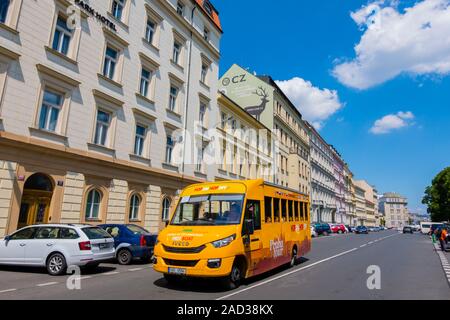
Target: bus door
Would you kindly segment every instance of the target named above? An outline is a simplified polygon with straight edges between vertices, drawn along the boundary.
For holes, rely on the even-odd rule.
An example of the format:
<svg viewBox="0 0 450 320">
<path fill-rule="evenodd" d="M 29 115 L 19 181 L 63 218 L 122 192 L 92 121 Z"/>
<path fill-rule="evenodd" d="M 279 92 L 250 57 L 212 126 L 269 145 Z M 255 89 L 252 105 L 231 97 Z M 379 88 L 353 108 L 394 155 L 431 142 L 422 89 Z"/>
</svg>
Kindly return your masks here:
<svg viewBox="0 0 450 320">
<path fill-rule="evenodd" d="M 247 252 L 250 256 L 250 269 L 254 269 L 255 266 L 263 259 L 262 240 L 262 232 L 261 228 L 262 224 L 261 219 L 261 201 L 248 199 L 246 203 L 244 221 L 243 230 L 243 234 L 246 234 L 247 228 L 247 221 L 252 221 L 254 230 L 253 234 L 248 237 L 245 241 L 245 247 Z"/>
</svg>

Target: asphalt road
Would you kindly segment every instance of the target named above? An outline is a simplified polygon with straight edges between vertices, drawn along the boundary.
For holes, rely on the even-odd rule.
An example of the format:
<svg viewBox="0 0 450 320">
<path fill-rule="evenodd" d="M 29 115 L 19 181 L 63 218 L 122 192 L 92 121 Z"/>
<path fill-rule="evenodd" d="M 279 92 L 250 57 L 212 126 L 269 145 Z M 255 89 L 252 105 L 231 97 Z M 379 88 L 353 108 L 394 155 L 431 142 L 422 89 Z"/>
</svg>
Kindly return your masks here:
<svg viewBox="0 0 450 320">
<path fill-rule="evenodd" d="M 239 289 L 232 291 L 224 291 L 216 281 L 206 280 L 185 281 L 175 286 L 169 286 L 163 278 L 148 265 L 139 264 L 130 266 L 121 266 L 113 264 L 102 265 L 95 273 L 82 273 L 81 290 L 68 290 L 67 285 L 68 276 L 58 277 L 49 277 L 43 269 L 35 269 L 11 267 L 0 267 L 0 299 L 148 299 L 153 300 L 162 299 L 179 300 L 214 299 L 229 300 L 324 299 L 328 300 L 339 299 L 413 299 L 418 300 L 441 299 L 450 299 L 450 287 L 438 256 L 428 237 L 417 234 L 405 235 L 392 231 L 386 231 L 367 235 L 341 235 L 314 239 L 312 251 L 293 268 L 281 268 L 263 276 L 247 281 Z M 366 272 L 369 266 L 378 266 L 380 273 L 380 289 L 368 290 L 367 280 L 371 275 Z"/>
</svg>

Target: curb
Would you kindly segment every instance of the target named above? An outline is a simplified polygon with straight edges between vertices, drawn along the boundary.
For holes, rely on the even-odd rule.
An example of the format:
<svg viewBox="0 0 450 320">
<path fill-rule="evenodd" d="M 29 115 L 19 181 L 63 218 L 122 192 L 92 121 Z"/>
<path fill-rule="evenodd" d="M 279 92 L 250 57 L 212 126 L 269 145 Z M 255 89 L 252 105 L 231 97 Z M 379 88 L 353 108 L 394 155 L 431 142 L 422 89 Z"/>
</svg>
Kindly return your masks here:
<svg viewBox="0 0 450 320">
<path fill-rule="evenodd" d="M 447 258 L 443 252 L 442 251 L 440 247 L 437 243 L 433 243 L 435 250 L 439 257 L 446 277 L 449 285 L 450 287 L 450 265 Z"/>
</svg>

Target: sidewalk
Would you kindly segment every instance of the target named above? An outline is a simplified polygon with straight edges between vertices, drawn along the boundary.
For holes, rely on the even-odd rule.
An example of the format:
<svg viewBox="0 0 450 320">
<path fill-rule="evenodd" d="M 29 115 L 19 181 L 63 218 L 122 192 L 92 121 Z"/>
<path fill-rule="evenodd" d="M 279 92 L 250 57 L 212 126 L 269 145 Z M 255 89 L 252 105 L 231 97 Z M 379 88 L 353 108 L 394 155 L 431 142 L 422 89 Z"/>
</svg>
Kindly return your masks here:
<svg viewBox="0 0 450 320">
<path fill-rule="evenodd" d="M 438 255 L 441 261 L 441 264 L 443 269 L 450 286 L 450 262 L 449 264 L 450 256 L 450 250 L 449 252 L 450 245 L 447 245 L 447 249 L 446 252 L 442 251 L 439 242 L 435 242 L 437 243 L 432 243 L 435 249 L 435 251 Z"/>
</svg>

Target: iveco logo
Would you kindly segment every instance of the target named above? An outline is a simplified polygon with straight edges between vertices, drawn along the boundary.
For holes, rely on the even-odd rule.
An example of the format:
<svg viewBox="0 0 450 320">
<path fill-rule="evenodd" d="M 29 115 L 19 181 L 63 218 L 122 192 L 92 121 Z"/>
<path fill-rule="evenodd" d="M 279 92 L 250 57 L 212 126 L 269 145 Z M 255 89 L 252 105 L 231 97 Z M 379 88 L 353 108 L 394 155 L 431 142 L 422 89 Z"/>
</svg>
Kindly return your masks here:
<svg viewBox="0 0 450 320">
<path fill-rule="evenodd" d="M 187 247 L 189 246 L 189 242 L 181 241 L 173 241 L 173 246 L 180 247 Z"/>
</svg>

